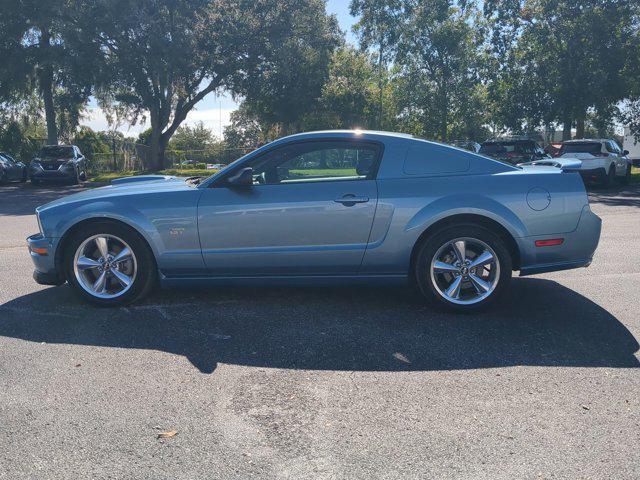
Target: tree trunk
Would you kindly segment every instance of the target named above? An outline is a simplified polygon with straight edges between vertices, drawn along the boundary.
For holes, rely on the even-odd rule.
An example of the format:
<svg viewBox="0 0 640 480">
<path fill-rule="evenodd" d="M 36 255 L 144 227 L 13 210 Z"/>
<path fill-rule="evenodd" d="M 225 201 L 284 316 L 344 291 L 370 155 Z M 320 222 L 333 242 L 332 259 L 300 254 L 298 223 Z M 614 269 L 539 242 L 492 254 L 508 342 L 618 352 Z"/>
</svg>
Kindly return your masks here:
<svg viewBox="0 0 640 480">
<path fill-rule="evenodd" d="M 39 70 L 39 84 L 44 103 L 47 129 L 47 142 L 51 145 L 58 145 L 58 133 L 57 129 L 55 108 L 53 98 L 53 70 L 50 61 L 50 32 L 44 27 L 41 33 L 40 48 L 42 52 L 42 56 L 44 63 Z"/>
<path fill-rule="evenodd" d="M 576 122 L 576 136 L 575 138 L 579 139 L 583 139 L 585 134 L 585 119 L 583 118 L 578 118 Z"/>
<path fill-rule="evenodd" d="M 563 122 L 563 130 L 562 139 L 563 141 L 567 140 L 571 140 L 571 120 L 566 115 Z"/>
<path fill-rule="evenodd" d="M 161 133 L 152 127 L 152 132 L 149 138 L 149 149 L 147 161 L 147 165 L 145 165 L 145 170 L 157 171 L 162 170 L 164 166 L 165 148 L 162 143 L 161 138 Z"/>
</svg>

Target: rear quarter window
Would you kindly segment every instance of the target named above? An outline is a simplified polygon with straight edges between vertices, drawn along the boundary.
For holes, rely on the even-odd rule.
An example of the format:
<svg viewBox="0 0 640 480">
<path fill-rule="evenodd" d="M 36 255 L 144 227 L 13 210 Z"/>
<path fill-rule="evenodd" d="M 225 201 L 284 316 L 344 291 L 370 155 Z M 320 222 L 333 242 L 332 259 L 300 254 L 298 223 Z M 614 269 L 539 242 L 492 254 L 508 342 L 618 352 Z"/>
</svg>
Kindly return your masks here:
<svg viewBox="0 0 640 480">
<path fill-rule="evenodd" d="M 432 175 L 462 173 L 470 170 L 470 160 L 467 154 L 458 150 L 440 145 L 430 144 L 421 145 L 416 144 L 409 147 L 405 159 L 403 167 L 403 172 L 408 175 Z"/>
</svg>

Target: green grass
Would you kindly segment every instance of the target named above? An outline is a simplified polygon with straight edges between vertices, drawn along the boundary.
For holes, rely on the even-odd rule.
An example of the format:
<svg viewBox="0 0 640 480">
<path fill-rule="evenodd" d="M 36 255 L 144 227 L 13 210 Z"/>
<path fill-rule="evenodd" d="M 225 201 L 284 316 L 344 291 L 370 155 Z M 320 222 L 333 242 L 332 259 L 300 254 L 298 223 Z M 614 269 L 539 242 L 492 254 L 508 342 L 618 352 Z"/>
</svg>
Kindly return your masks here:
<svg viewBox="0 0 640 480">
<path fill-rule="evenodd" d="M 139 175 L 151 175 L 155 174 L 166 175 L 170 175 L 183 177 L 202 176 L 210 176 L 217 172 L 217 170 L 193 169 L 167 169 L 157 172 L 126 171 L 124 172 L 114 172 L 102 173 L 90 176 L 89 181 L 92 182 L 109 182 L 115 179 L 129 177 Z"/>
<path fill-rule="evenodd" d="M 356 169 L 294 169 L 289 171 L 290 175 L 309 176 L 315 176 L 313 177 L 322 176 L 334 177 L 349 176 L 357 176 Z"/>
<path fill-rule="evenodd" d="M 632 167 L 632 176 L 631 183 L 640 183 L 640 168 L 636 167 Z"/>
</svg>

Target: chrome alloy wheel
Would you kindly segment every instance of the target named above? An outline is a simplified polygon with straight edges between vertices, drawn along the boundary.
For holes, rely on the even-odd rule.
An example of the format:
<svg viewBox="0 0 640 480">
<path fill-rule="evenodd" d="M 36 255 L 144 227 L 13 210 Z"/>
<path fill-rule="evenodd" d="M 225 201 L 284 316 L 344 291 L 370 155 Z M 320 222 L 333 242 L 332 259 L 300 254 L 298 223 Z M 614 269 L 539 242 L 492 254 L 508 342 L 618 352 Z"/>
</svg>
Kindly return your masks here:
<svg viewBox="0 0 640 480">
<path fill-rule="evenodd" d="M 490 296 L 497 287 L 500 277 L 500 262 L 494 250 L 481 240 L 470 238 L 458 238 L 447 242 L 439 248 L 432 260 L 430 267 L 430 272 L 432 283 L 439 295 L 451 303 L 462 305 L 471 305 L 479 302 Z"/>
<path fill-rule="evenodd" d="M 73 266 L 76 279 L 82 288 L 92 296 L 103 299 L 114 299 L 126 293 L 133 285 L 137 272 L 137 263 L 135 255 L 127 243 L 115 236 L 108 234 L 101 234 L 87 238 L 78 248 L 75 253 Z"/>
</svg>

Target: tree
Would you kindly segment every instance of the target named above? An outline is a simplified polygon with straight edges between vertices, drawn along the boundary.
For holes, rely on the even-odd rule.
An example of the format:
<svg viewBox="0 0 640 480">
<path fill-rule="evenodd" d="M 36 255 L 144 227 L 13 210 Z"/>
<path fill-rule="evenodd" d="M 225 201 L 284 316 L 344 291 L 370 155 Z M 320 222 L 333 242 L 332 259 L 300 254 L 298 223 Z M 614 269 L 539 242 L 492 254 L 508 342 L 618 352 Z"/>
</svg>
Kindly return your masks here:
<svg viewBox="0 0 640 480">
<path fill-rule="evenodd" d="M 376 125 L 379 129 L 383 128 L 385 81 L 387 77 L 387 65 L 394 59 L 396 52 L 396 46 L 401 34 L 400 24 L 403 16 L 403 0 L 351 0 L 350 7 L 351 15 L 361 17 L 354 27 L 354 31 L 359 35 L 361 49 L 366 50 L 374 49 L 377 56 L 378 78 L 378 108 Z"/>
<path fill-rule="evenodd" d="M 322 94 L 320 100 L 320 107 L 323 113 L 322 123 L 328 128 L 370 128 L 376 125 L 376 117 L 378 113 L 379 86 L 375 67 L 366 53 L 357 51 L 350 47 L 343 47 L 335 52 L 330 63 L 328 78 L 322 89 Z"/>
<path fill-rule="evenodd" d="M 161 169 L 164 165 L 165 151 L 170 139 L 197 103 L 210 93 L 224 88 L 232 92 L 239 92 L 252 79 L 259 78 L 261 73 L 279 61 L 283 46 L 291 47 L 300 39 L 289 34 L 298 27 L 294 24 L 302 13 L 321 1 L 315 0 L 76 0 L 81 35 L 101 57 L 101 65 L 96 79 L 102 104 L 119 114 L 135 121 L 147 116 L 151 124 L 149 169 Z"/>
<path fill-rule="evenodd" d="M 270 125 L 262 123 L 258 115 L 250 113 L 246 105 L 243 102 L 236 111 L 232 112 L 230 120 L 232 121 L 224 130 L 224 139 L 225 145 L 228 149 L 241 151 L 254 149 L 273 140 L 279 136 L 279 130 L 277 126 Z"/>
<path fill-rule="evenodd" d="M 629 40 L 633 35 L 634 11 L 632 3 L 613 0 L 591 0 L 579 2 L 572 0 L 531 0 L 524 2 L 493 0 L 485 4 L 485 12 L 490 18 L 510 23 L 508 28 L 494 22 L 494 35 L 506 37 L 510 40 L 495 42 L 502 50 L 510 48 L 513 61 L 509 63 L 510 69 L 500 79 L 503 103 L 511 99 L 517 111 L 524 112 L 520 120 L 548 124 L 555 121 L 563 124 L 563 138 L 571 138 L 572 125 L 576 125 L 576 136 L 580 138 L 584 136 L 586 122 L 590 111 L 601 126 L 610 121 L 615 112 L 613 106 L 628 95 L 630 76 L 624 74 L 630 53 Z"/>
<path fill-rule="evenodd" d="M 88 100 L 90 93 L 89 73 L 90 68 L 69 40 L 73 37 L 73 29 L 68 21 L 69 7 L 66 0 L 51 0 L 44 2 L 33 0 L 2 0 L 0 7 L 0 29 L 3 33 L 0 42 L 0 52 L 4 65 L 9 65 L 0 76 L 0 99 L 17 101 L 36 87 L 43 101 L 47 128 L 47 141 L 51 144 L 58 144 L 59 132 L 68 137 L 79 123 L 80 113 Z"/>
<path fill-rule="evenodd" d="M 474 27 L 477 12 L 473 3 L 450 0 L 412 0 L 406 1 L 396 58 L 396 68 L 397 96 L 399 100 L 399 114 L 405 126 L 407 119 L 413 123 L 413 133 L 445 141 L 451 137 L 453 125 L 458 125 L 457 131 L 478 131 L 479 125 L 468 125 L 478 116 L 469 116 L 469 107 L 478 105 L 479 96 L 482 92 L 478 74 L 479 66 L 478 47 L 481 42 Z"/>
<path fill-rule="evenodd" d="M 93 161 L 97 155 L 105 155 L 111 152 L 111 143 L 103 136 L 89 128 L 90 127 L 82 126 L 75 134 L 73 141 L 74 144 L 79 147 L 82 152 L 88 160 Z"/>
<path fill-rule="evenodd" d="M 266 40 L 265 48 L 270 52 L 270 59 L 256 75 L 248 78 L 240 92 L 245 98 L 244 102 L 247 112 L 259 116 L 261 124 L 278 125 L 282 134 L 289 134 L 301 131 L 305 125 L 315 124 L 319 113 L 319 100 L 329 72 L 329 65 L 334 51 L 342 42 L 342 36 L 335 17 L 327 15 L 324 0 L 307 0 L 299 2 L 287 0 L 282 7 L 287 9 L 289 30 L 285 35 L 278 34 Z"/>
<path fill-rule="evenodd" d="M 213 148 L 218 143 L 212 131 L 205 126 L 203 122 L 198 122 L 193 127 L 186 125 L 179 127 L 170 142 L 169 147 L 172 150 L 204 150 Z"/>
</svg>

